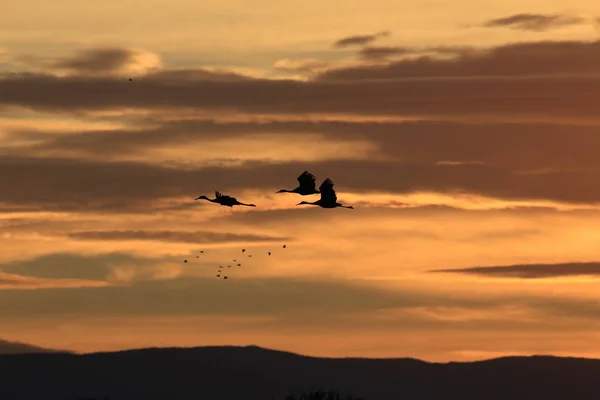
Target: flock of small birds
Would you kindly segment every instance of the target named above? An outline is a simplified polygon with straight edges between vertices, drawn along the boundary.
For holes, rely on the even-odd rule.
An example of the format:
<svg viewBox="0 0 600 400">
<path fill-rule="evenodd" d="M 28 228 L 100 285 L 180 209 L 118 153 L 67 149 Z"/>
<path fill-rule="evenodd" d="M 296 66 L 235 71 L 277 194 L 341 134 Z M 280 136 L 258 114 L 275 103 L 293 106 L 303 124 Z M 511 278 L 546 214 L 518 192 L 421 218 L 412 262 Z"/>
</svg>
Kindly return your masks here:
<svg viewBox="0 0 600 400">
<path fill-rule="evenodd" d="M 292 190 L 282 189 L 275 193 L 295 193 L 304 196 L 316 194 L 320 194 L 320 199 L 313 202 L 302 201 L 296 205 L 306 204 L 319 206 L 323 208 L 333 208 L 340 207 L 353 209 L 353 206 L 347 206 L 338 202 L 335 190 L 333 188 L 334 184 L 332 180 L 328 178 L 323 181 L 317 191 L 316 188 L 316 177 L 308 171 L 304 171 L 298 178 L 299 186 Z M 216 190 L 214 199 L 211 199 L 206 196 L 199 196 L 194 200 L 205 200 L 225 206 L 231 207 L 238 205 L 252 207 L 256 207 L 256 205 L 239 202 L 236 198 L 222 194 Z M 216 276 L 217 278 L 228 279 L 228 276 L 223 274 L 224 265 L 219 265 Z M 240 252 L 252 258 L 252 254 L 245 254 L 247 249 L 243 248 Z M 239 268 L 243 263 L 239 263 L 235 258 L 233 261 Z M 268 256 L 271 256 L 272 252 L 268 251 Z M 227 268 L 231 268 L 231 265 L 227 265 Z M 283 247 L 285 250 L 286 246 L 284 243 Z M 187 259 L 183 262 L 188 263 Z"/>
<path fill-rule="evenodd" d="M 223 270 L 226 266 L 220 265 L 219 264 L 216 276 L 217 278 L 221 278 L 225 280 L 228 279 L 228 275 L 224 275 Z M 236 259 L 231 260 L 233 261 L 237 267 L 241 267 L 242 265 L 243 264 Z M 244 248 L 242 249 L 241 250 L 242 254 L 246 253 L 246 249 Z M 267 253 L 269 257 L 270 256 L 272 255 L 272 251 L 268 251 Z M 286 244 L 285 244 L 281 247 L 284 249 L 288 248 Z M 188 259 L 184 259 L 183 263 L 188 263 Z M 253 256 L 250 254 L 244 254 L 251 258 Z M 205 252 L 202 250 L 199 251 L 202 255 Z M 231 268 L 232 265 L 227 265 L 227 268 Z M 200 256 L 196 256 L 197 259 Z"/>
</svg>

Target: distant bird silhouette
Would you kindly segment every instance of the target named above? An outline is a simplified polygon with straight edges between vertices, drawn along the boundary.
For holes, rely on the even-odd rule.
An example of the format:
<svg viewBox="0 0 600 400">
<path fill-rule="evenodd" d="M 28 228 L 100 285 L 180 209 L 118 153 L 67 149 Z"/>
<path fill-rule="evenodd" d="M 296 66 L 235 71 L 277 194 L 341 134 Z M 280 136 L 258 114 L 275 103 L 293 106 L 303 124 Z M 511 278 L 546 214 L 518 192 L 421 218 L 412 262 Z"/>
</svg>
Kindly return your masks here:
<svg viewBox="0 0 600 400">
<path fill-rule="evenodd" d="M 286 248 L 286 245 L 284 243 L 283 248 Z"/>
<path fill-rule="evenodd" d="M 219 274 L 217 275 L 216 276 L 216 277 L 220 277 L 220 274 Z"/>
<path fill-rule="evenodd" d="M 200 253 L 204 253 L 205 252 L 201 250 Z"/>
<path fill-rule="evenodd" d="M 242 249 L 242 253 L 244 253 L 246 250 L 247 249 Z"/>
<path fill-rule="evenodd" d="M 321 193 L 316 190 L 315 176 L 307 171 L 304 171 L 297 179 L 299 183 L 298 187 L 292 190 L 282 189 L 275 193 L 296 193 L 304 196 L 309 195 Z"/>
<path fill-rule="evenodd" d="M 337 197 L 334 189 L 333 188 L 334 184 L 332 180 L 328 178 L 320 185 L 319 189 L 321 193 L 321 198 L 314 202 L 309 202 L 303 201 L 297 204 L 298 205 L 306 204 L 319 206 L 323 208 L 332 208 L 341 207 L 346 208 L 353 209 L 353 206 L 346 206 L 341 204 L 337 202 Z"/>
<path fill-rule="evenodd" d="M 238 262 L 237 266 L 241 266 L 243 264 L 239 263 Z"/>
<path fill-rule="evenodd" d="M 225 275 L 223 279 L 228 279 L 227 275 L 226 277 Z"/>
<path fill-rule="evenodd" d="M 271 252 L 268 252 L 269 257 L 271 254 Z"/>
<path fill-rule="evenodd" d="M 184 260 L 184 263 L 187 263 L 188 260 L 186 260 L 188 259 Z"/>
<path fill-rule="evenodd" d="M 205 196 L 200 196 L 194 200 L 206 200 L 211 202 L 220 204 L 222 206 L 227 206 L 232 207 L 235 205 L 240 205 L 252 207 L 257 207 L 253 204 L 248 204 L 239 202 L 236 198 L 224 195 L 217 191 L 215 191 L 216 199 L 210 199 Z"/>
</svg>

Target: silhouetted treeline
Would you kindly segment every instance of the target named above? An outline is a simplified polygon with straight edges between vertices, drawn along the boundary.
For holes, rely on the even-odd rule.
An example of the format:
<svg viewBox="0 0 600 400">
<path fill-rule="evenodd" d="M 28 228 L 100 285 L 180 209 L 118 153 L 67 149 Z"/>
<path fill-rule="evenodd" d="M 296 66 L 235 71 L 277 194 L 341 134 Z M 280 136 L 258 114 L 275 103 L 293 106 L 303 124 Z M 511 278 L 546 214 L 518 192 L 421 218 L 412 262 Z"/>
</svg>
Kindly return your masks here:
<svg viewBox="0 0 600 400">
<path fill-rule="evenodd" d="M 297 396 L 293 394 L 286 396 L 284 400 L 366 400 L 365 398 L 359 397 L 355 397 L 351 395 L 343 395 L 337 390 L 326 390 L 321 389 L 317 390 L 313 390 L 309 392 L 301 393 Z M 102 398 L 86 397 L 79 397 L 75 400 L 111 400 L 107 397 Z"/>
<path fill-rule="evenodd" d="M 299 394 L 297 398 L 294 394 L 286 396 L 285 400 L 366 400 L 365 398 L 359 397 L 355 397 L 351 395 L 347 395 L 343 396 L 339 391 L 335 390 L 330 390 L 326 391 L 321 389 L 322 390 L 318 390 Z"/>
<path fill-rule="evenodd" d="M 365 398 L 359 397 L 355 397 L 351 395 L 343 395 L 337 390 L 326 390 L 321 389 L 315 390 L 309 392 L 301 393 L 297 396 L 293 394 L 286 396 L 284 400 L 366 400 Z M 75 400 L 110 400 L 109 397 L 98 398 L 92 397 L 79 397 Z"/>
</svg>

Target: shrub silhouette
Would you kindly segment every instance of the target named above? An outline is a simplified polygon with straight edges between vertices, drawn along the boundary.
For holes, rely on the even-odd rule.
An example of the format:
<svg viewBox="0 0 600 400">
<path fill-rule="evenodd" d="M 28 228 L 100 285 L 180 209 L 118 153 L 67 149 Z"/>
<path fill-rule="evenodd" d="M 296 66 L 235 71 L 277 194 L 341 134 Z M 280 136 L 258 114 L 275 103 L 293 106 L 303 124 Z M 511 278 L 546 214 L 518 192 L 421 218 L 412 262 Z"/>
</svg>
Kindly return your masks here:
<svg viewBox="0 0 600 400">
<path fill-rule="evenodd" d="M 284 400 L 367 400 L 360 397 L 355 397 L 351 395 L 342 396 L 337 390 L 331 390 L 327 391 L 323 390 L 318 390 L 300 394 L 298 398 L 294 395 L 288 395 Z"/>
</svg>

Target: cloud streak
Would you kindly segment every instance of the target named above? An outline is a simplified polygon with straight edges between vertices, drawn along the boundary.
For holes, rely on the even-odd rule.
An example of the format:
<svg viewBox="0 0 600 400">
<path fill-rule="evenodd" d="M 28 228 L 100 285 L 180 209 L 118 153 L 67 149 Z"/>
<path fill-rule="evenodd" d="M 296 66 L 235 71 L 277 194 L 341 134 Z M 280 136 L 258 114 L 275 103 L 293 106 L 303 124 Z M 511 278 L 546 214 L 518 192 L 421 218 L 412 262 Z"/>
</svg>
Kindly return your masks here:
<svg viewBox="0 0 600 400">
<path fill-rule="evenodd" d="M 55 253 L 27 260 L 15 261 L 4 264 L 3 271 L 9 273 L 25 277 L 31 277 L 52 280 L 71 279 L 75 279 L 91 281 L 104 281 L 109 278 L 114 268 L 121 267 L 133 267 L 139 269 L 150 268 L 162 263 L 164 264 L 165 260 L 138 257 L 127 254 L 120 253 L 102 254 L 94 256 L 86 256 L 70 253 Z"/>
<path fill-rule="evenodd" d="M 44 289 L 67 288 L 78 288 L 101 287 L 107 286 L 107 283 L 103 281 L 78 279 L 47 279 L 7 273 L 0 270 L 0 292 L 4 290 L 29 290 Z"/>
<path fill-rule="evenodd" d="M 312 73 L 316 70 L 322 69 L 328 66 L 329 64 L 325 62 L 319 60 L 313 59 L 293 60 L 287 59 L 282 59 L 274 63 L 273 67 L 277 70 L 286 72 L 305 73 Z"/>
<path fill-rule="evenodd" d="M 241 234 L 225 233 L 206 231 L 192 231 L 188 232 L 180 231 L 140 231 L 124 230 L 122 231 L 89 231 L 73 232 L 66 234 L 71 238 L 81 240 L 118 240 L 116 241 L 129 240 L 160 241 L 170 242 L 207 244 L 210 243 L 227 243 L 250 242 L 265 242 L 290 241 L 289 237 L 278 237 L 249 234 Z"/>
<path fill-rule="evenodd" d="M 388 31 L 383 31 L 378 33 L 369 35 L 356 35 L 345 37 L 336 41 L 333 47 L 342 48 L 353 46 L 361 46 L 366 45 L 373 42 L 381 37 L 389 36 L 390 32 Z"/>
<path fill-rule="evenodd" d="M 596 276 L 600 275 L 600 263 L 596 262 L 590 262 L 586 263 L 572 263 L 550 264 L 526 264 L 506 266 L 473 267 L 465 268 L 432 270 L 431 273 L 453 273 L 484 276 L 489 277 L 502 277 L 528 279 L 553 278 L 576 276 Z"/>
<path fill-rule="evenodd" d="M 372 60 L 378 60 L 385 59 L 391 56 L 406 55 L 418 53 L 418 50 L 407 47 L 381 46 L 369 46 L 361 49 L 359 53 L 363 59 Z"/>
<path fill-rule="evenodd" d="M 161 64 L 160 59 L 152 53 L 144 51 L 119 48 L 95 48 L 81 51 L 73 56 L 62 59 L 54 62 L 49 65 L 52 68 L 72 74 L 91 76 L 134 74 L 144 73 L 150 70 L 160 68 Z"/>
<path fill-rule="evenodd" d="M 576 25 L 585 22 L 585 19 L 577 16 L 565 15 L 556 14 L 556 15 L 533 14 L 527 13 L 523 13 L 490 20 L 483 24 L 484 27 L 506 27 L 519 30 L 540 32 L 571 25 Z"/>
</svg>

